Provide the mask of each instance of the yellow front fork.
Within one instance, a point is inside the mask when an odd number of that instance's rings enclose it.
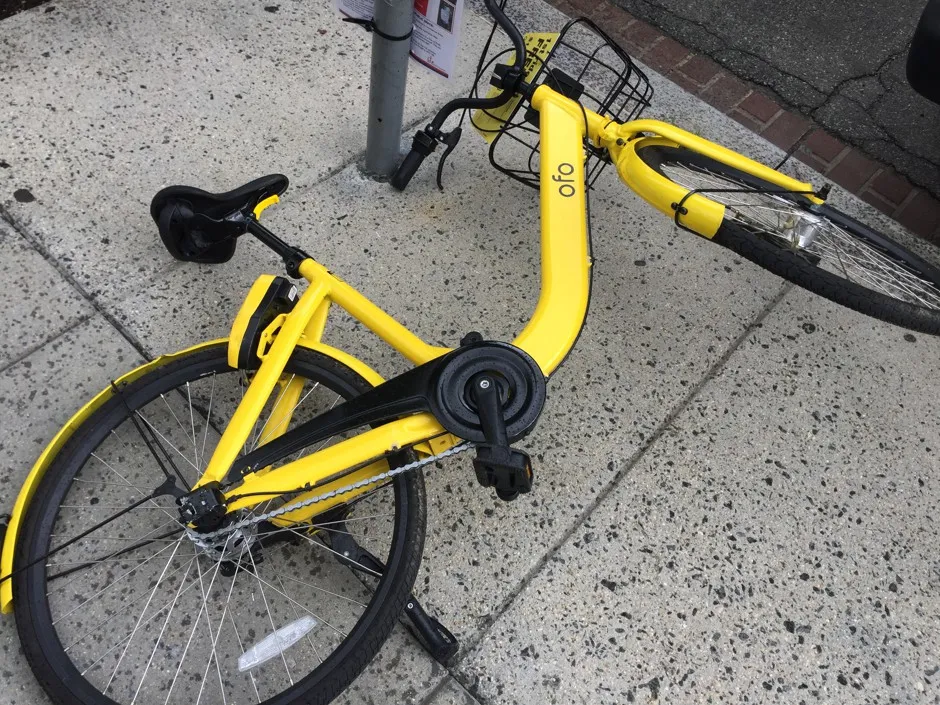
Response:
[[[536,89],[532,99],[533,106],[542,112],[546,110],[563,111],[579,120],[584,127],[589,139],[596,145],[607,149],[621,179],[642,198],[670,217],[675,217],[675,207],[690,191],[673,182],[647,165],[638,154],[642,148],[656,145],[669,146],[681,146],[786,190],[806,193],[813,190],[811,184],[799,181],[735,152],[675,126],[658,120],[646,119],[618,123],[587,109],[544,85]],[[681,224],[710,239],[715,235],[724,218],[724,206],[702,194],[694,194],[684,201],[683,206],[689,212],[681,216]],[[554,144],[543,130],[540,141],[544,167],[546,147]],[[823,204],[822,200],[810,193],[807,197],[812,203]],[[546,195],[543,190],[543,209]]]

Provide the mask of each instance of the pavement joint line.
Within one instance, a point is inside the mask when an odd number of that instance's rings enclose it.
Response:
[[[30,347],[27,351],[0,365],[0,374],[43,347],[50,342],[73,330],[79,325],[89,320],[96,314],[101,315],[147,362],[152,361],[159,352],[150,351],[140,340],[117,319],[100,300],[89,293],[76,278],[27,228],[20,223],[0,204],[0,219],[6,222],[25,243],[53,267],[60,276],[86,301],[92,306],[94,313],[83,315],[75,322],[58,333],[38,344]],[[329,170],[309,185],[296,191],[297,196],[305,195],[323,183],[335,177],[351,165],[358,164],[365,158],[365,148]],[[172,260],[168,266],[157,271],[143,282],[138,291],[187,263]],[[428,113],[420,116],[403,127],[403,136],[425,121],[432,119],[433,113]],[[125,295],[110,302],[116,304],[135,294],[132,290]]]
[[[45,246],[29,233],[27,229],[21,226],[1,204],[0,207],[0,218],[6,221],[37,253],[41,255],[74,290],[91,305],[95,312],[103,317],[107,323],[113,327],[146,361],[153,359],[147,355],[146,349],[138,339],[120,323],[120,321],[103,306],[100,301],[90,294],[67,269],[49,251]]]
[[[899,215],[907,206],[910,203],[916,198],[918,191],[915,189],[911,189],[908,193],[906,197],[899,203],[895,211],[895,215]]]
[[[445,675],[428,693],[420,702],[419,705],[431,705],[436,697],[445,690],[448,684],[448,675]],[[468,705],[472,704],[481,705],[486,705],[487,701],[471,693],[465,685],[457,678],[453,674],[449,674],[450,680],[454,682],[462,690]]]
[[[93,318],[97,314],[93,313],[87,313],[80,316],[74,321],[53,335],[30,347],[9,360],[0,364],[0,375],[24,360],[37,351],[49,344],[63,337]]]
[[[363,168],[366,151],[364,148],[336,166],[326,171],[323,176],[310,184],[294,191],[296,196],[306,195],[326,181],[335,177],[351,166],[355,165],[362,176],[378,183],[389,183],[378,179],[374,179],[366,174]],[[406,136],[426,121],[430,121],[433,117],[434,113],[427,113],[404,125],[402,129],[402,137]],[[464,93],[461,92],[455,95],[458,97]]]
[[[779,170],[793,158],[811,133],[813,128],[810,125],[790,148],[786,150],[783,158],[779,161],[775,167],[775,170]],[[782,114],[784,114],[781,112],[767,124],[768,126]]]
[[[448,675],[452,675],[448,671],[426,695],[420,702],[419,705],[429,705],[438,694],[442,692],[447,682]]]
[[[559,538],[552,544],[509,592],[502,602],[487,616],[481,629],[460,651],[453,665],[446,669],[472,695],[474,691],[461,681],[456,672],[464,661],[482,642],[491,629],[508,610],[521,594],[584,523],[621,483],[689,406],[705,387],[719,375],[729,360],[745,341],[762,323],[796,285],[784,283],[776,294],[732,342],[715,363],[707,369],[702,377],[670,411],[644,443],[629,458],[621,462],[621,467],[588,505],[582,510]]]
[[[860,194],[871,189],[872,184],[877,177],[885,171],[883,168],[877,168],[868,178],[859,189],[858,192]]]
[[[830,171],[834,169],[851,153],[852,149],[849,145],[846,145],[844,149],[829,163],[827,167],[827,171]],[[869,182],[866,180],[865,185]]]

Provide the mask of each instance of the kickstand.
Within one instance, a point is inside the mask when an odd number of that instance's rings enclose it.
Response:
[[[402,620],[422,646],[436,661],[445,666],[450,666],[459,649],[459,644],[455,636],[435,618],[427,613],[412,593],[406,601]],[[384,573],[385,565],[370,552],[358,545],[343,523],[339,525],[339,531],[329,533],[331,548],[339,554],[339,560],[355,571],[372,575]]]

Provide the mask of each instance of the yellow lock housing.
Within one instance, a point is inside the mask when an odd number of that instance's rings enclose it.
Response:
[[[296,286],[284,276],[266,275],[259,276],[250,289],[236,316],[230,333],[228,351],[228,362],[231,367],[244,369],[256,366],[259,356],[259,348],[265,331],[279,316],[289,313],[295,306],[299,298]]]

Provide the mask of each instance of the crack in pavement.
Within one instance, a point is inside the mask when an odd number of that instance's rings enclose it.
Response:
[[[761,63],[788,78],[804,85],[811,90],[825,95],[826,92],[810,83],[805,79],[777,66],[758,54],[742,48],[733,46],[723,37],[717,34],[702,22],[682,16],[669,8],[655,3],[650,0],[633,0],[639,4],[650,7],[670,16],[676,20],[693,26],[701,30],[716,41],[721,47],[713,53],[729,52],[741,55]],[[778,93],[777,89],[757,78],[747,78],[753,83],[765,87]],[[725,63],[709,52],[720,63]],[[811,102],[805,105],[810,106]]]
[[[445,669],[466,691],[479,700],[483,699],[461,669],[477,648],[482,644],[492,629],[517,601],[530,585],[592,515],[597,507],[603,503],[621,484],[690,406],[706,386],[719,377],[732,357],[777,307],[795,286],[788,282],[783,284],[773,297],[747,322],[721,355],[704,373],[701,378],[671,409],[650,435],[628,458],[619,460],[620,467],[613,476],[586,505],[565,530],[510,590],[497,607],[484,617],[476,631],[462,646],[453,664]]]
[[[924,123],[924,130],[932,130],[931,113],[926,113],[914,120],[911,127],[916,133],[904,140],[904,130],[884,116],[879,119],[874,117],[879,111],[883,113],[888,101],[909,89],[905,82],[888,73],[889,68],[907,54],[907,44],[893,51],[872,70],[841,78],[829,89],[819,87],[809,80],[777,65],[771,58],[738,46],[709,26],[708,20],[695,19],[654,0],[611,0],[617,5],[679,38],[694,50],[710,57],[751,84],[767,90],[785,107],[800,112],[850,145],[854,145],[878,161],[886,161],[914,184],[940,198],[940,161],[925,152],[927,142],[923,141],[923,131],[917,129],[918,119]],[[879,94],[866,102],[849,94],[849,88],[871,78],[880,86]],[[854,122],[862,129],[854,134],[848,129]],[[851,106],[839,107],[839,100],[847,101]],[[885,150],[897,156],[886,158]]]

